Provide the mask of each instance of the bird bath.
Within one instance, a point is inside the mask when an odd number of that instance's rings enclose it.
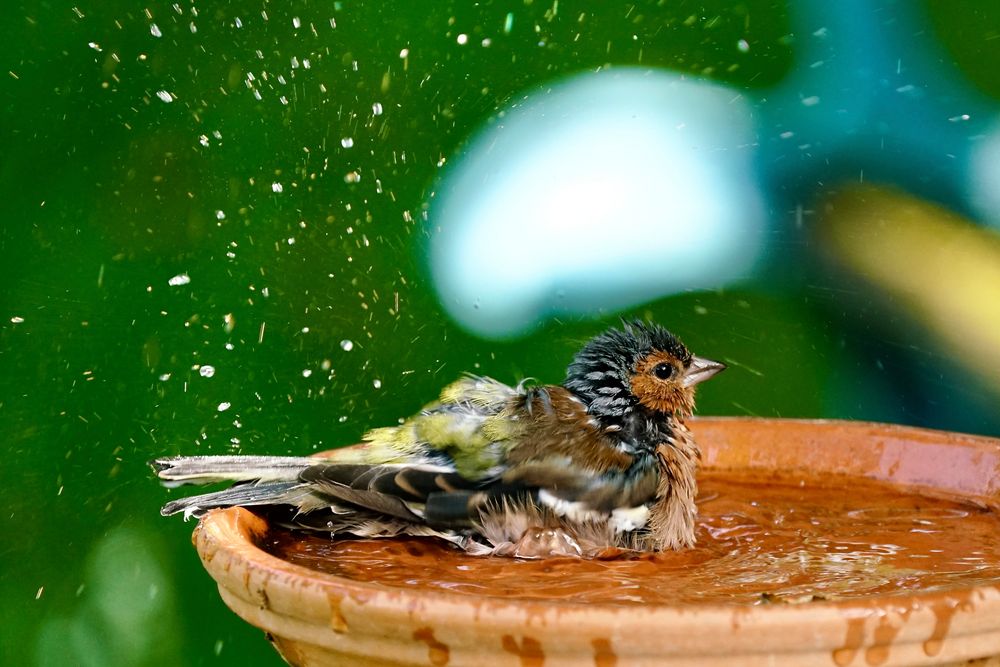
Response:
[[[566,559],[535,561],[471,557],[433,542],[414,540],[365,541],[296,537],[243,509],[215,510],[195,530],[194,544],[226,603],[244,619],[263,629],[285,659],[293,665],[598,665],[909,665],[1000,664],[1000,440],[872,423],[701,417],[690,422],[703,453],[698,547],[691,551],[597,561]]]

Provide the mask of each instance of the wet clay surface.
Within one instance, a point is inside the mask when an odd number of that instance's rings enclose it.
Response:
[[[709,472],[700,475],[698,543],[694,549],[661,554],[630,554],[611,560],[591,561],[565,558],[530,561],[466,555],[447,544],[428,539],[336,540],[273,528],[259,539],[259,547],[292,563],[355,580],[377,582],[387,586],[509,598],[562,600],[609,604],[767,604],[855,598],[916,591],[946,590],[986,584],[1000,586],[1000,516],[977,508],[907,493],[881,483],[845,477],[822,480],[799,477],[751,478]]]

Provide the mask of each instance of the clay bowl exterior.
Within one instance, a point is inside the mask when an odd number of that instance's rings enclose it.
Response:
[[[286,661],[295,666],[470,665],[523,667],[665,665],[705,666],[808,665],[1000,665],[1000,585],[795,605],[732,606],[705,604],[682,606],[622,606],[530,601],[399,589],[340,578],[287,563],[255,547],[254,538],[266,530],[265,521],[242,509],[227,509],[207,514],[195,531],[194,540],[205,567],[218,584],[225,603],[246,621],[264,630]],[[997,509],[1000,504],[1000,440],[874,423],[701,417],[690,424],[703,450],[705,468],[842,474],[883,480],[928,494],[962,498]]]

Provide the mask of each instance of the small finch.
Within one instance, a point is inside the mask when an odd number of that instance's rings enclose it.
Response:
[[[691,547],[695,541],[698,448],[684,420],[693,413],[695,386],[726,368],[723,364],[692,355],[679,338],[656,324],[635,320],[594,337],[575,355],[562,385],[507,385],[487,377],[467,376],[444,388],[438,400],[398,426],[375,429],[364,436],[362,444],[328,453],[325,457],[203,456],[160,458],[151,463],[165,486],[233,481],[228,489],[172,501],[162,508],[163,515],[199,516],[214,508],[244,506],[295,529],[361,537],[434,536],[447,540],[475,555],[495,554],[527,558],[558,556],[594,557],[620,550],[658,551]]]

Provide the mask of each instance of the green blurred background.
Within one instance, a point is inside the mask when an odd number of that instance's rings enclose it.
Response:
[[[279,665],[262,634],[225,609],[190,545],[191,524],[159,517],[158,508],[169,495],[152,480],[145,461],[161,453],[305,453],[355,442],[363,431],[412,413],[464,370],[514,381],[526,376],[557,382],[577,345],[615,319],[549,322],[527,337],[505,343],[478,339],[450,324],[431,290],[422,255],[427,235],[426,212],[443,162],[525,90],[569,74],[616,64],[664,67],[754,90],[774,85],[793,62],[786,5],[765,1],[694,3],[413,2],[147,3],[84,0],[76,4],[14,2],[0,28],[0,253],[0,421],[2,506],[0,560],[0,663],[12,665]],[[729,361],[733,369],[700,393],[700,413],[883,420],[991,434],[1000,433],[994,368],[981,369],[890,290],[880,294],[860,269],[824,250],[822,238],[793,224],[795,211],[777,210],[783,259],[737,289],[670,297],[633,311],[671,326],[699,353]],[[979,90],[1000,99],[1000,13],[980,3],[928,3],[935,36]],[[821,198],[808,212],[818,225],[825,209]],[[994,248],[992,231],[979,244]]]

